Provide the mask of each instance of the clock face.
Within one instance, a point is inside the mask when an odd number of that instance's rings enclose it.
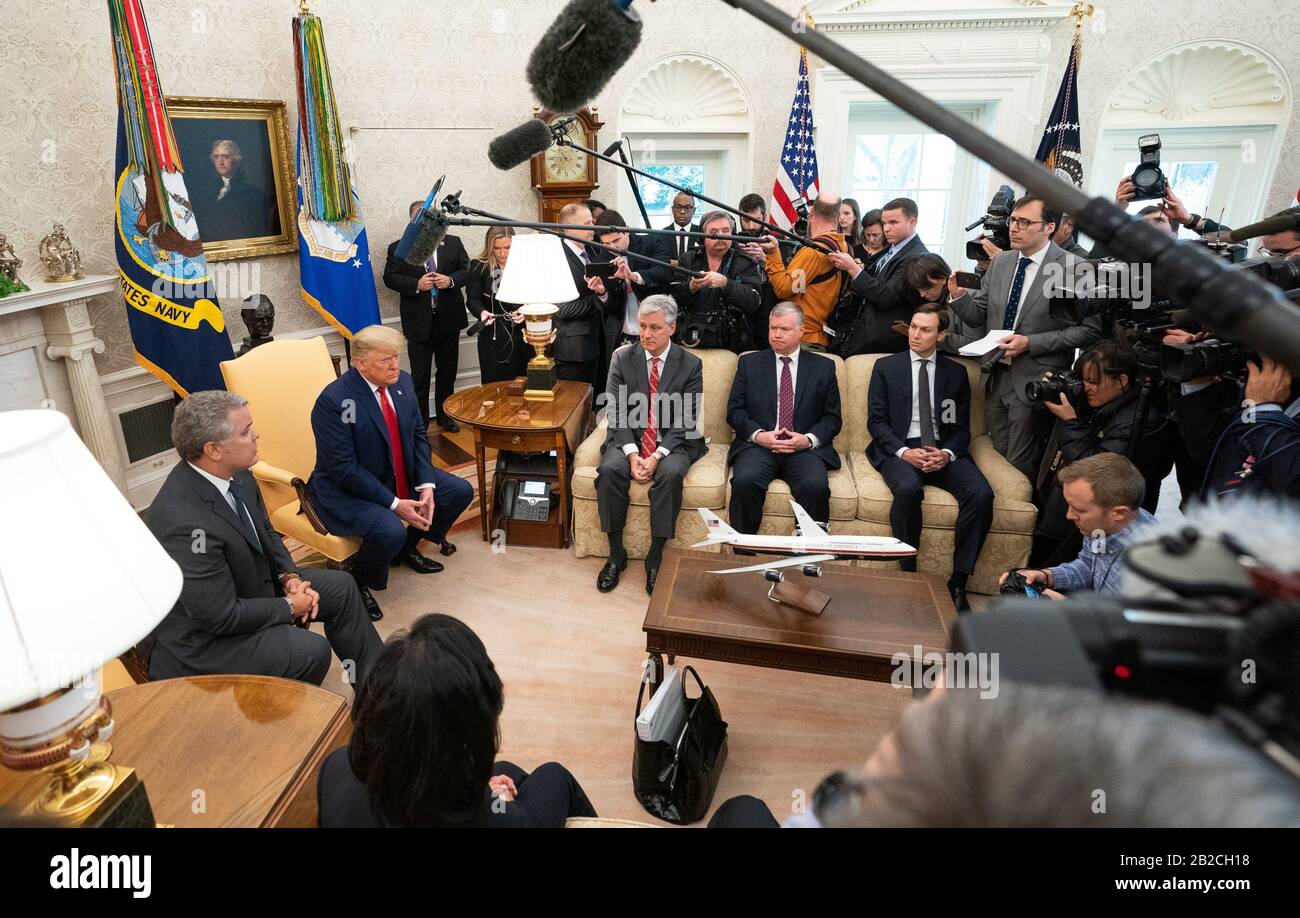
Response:
[[[586,179],[588,159],[586,154],[572,148],[555,145],[548,149],[544,155],[545,171],[546,179],[551,182],[573,182]],[[580,129],[578,122],[573,122],[565,129],[565,137],[580,144],[583,140],[579,133]]]

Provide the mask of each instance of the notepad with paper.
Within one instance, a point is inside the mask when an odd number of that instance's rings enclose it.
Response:
[[[995,349],[998,343],[1013,332],[1005,330],[992,330],[979,340],[971,342],[961,347],[958,352],[961,356],[976,357],[982,357]]]
[[[681,672],[676,666],[668,668],[662,683],[636,719],[637,738],[649,742],[665,741],[675,743],[685,719],[684,693]]]

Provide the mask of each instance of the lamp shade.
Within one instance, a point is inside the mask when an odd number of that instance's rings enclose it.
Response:
[[[500,301],[519,304],[534,303],[560,304],[577,299],[578,295],[561,238],[546,234],[528,234],[514,236],[507,261],[503,271],[497,297]]]
[[[75,682],[146,637],[173,606],[182,588],[183,575],[73,431],[66,416],[54,410],[0,411],[0,711],[24,704]]]

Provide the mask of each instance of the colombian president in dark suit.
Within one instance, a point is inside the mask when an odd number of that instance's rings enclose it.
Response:
[[[910,322],[908,351],[879,358],[873,368],[868,391],[868,430],[872,438],[865,451],[870,462],[878,470],[893,494],[891,525],[894,537],[918,548],[922,529],[923,486],[932,485],[950,493],[958,502],[952,575],[948,585],[958,611],[969,611],[964,589],[992,523],[993,491],[969,454],[970,383],[964,366],[936,352],[947,331],[951,317],[943,306],[926,303],[917,308]],[[916,571],[916,556],[899,560],[903,570]]]
[[[448,530],[473,499],[473,486],[458,477],[434,468],[427,434],[421,420],[410,376],[400,369],[401,333],[377,324],[355,333],[351,345],[352,368],[326,387],[318,397],[310,417],[316,444],[316,463],[307,487],[314,506],[330,533],[360,536],[363,543],[353,562],[353,572],[372,618],[380,617],[378,605],[369,591],[386,589],[389,564],[403,563],[418,573],[437,573],[444,568],[418,551],[420,540],[442,543],[444,556],[455,550],[445,540]]]
[[[184,573],[181,597],[153,633],[149,667],[151,679],[210,674],[259,674],[322,683],[330,666],[331,650],[342,660],[349,680],[358,685],[383,646],[366,614],[357,587],[345,573],[329,570],[300,571],[268,521],[259,489],[247,469],[257,462],[257,437],[245,399],[224,391],[195,392],[175,409],[171,436],[182,461],[174,467],[144,516],[147,526]],[[324,637],[307,629],[314,620],[324,623]]]
[[[799,346],[805,318],[801,308],[787,301],[774,307],[769,318],[769,340],[772,350],[742,355],[729,397],[727,419],[735,434],[728,457],[733,467],[729,513],[731,525],[740,532],[757,533],[768,488],[775,477],[786,481],[796,502],[820,523],[828,523],[830,491],[827,471],[840,468],[840,459],[832,444],[842,425],[839,392],[833,361]]]
[[[631,481],[649,483],[651,545],[645,559],[647,593],[652,593],[666,541],[674,536],[677,516],[681,508],[683,482],[692,464],[705,454],[707,447],[699,429],[703,387],[702,363],[697,356],[670,342],[676,327],[676,303],[667,295],[651,295],[639,306],[640,342],[622,347],[612,357],[604,400],[607,411],[608,430],[598,470],[596,489],[600,525],[610,541],[610,558],[598,575],[597,588],[604,593],[614,589],[627,560],[623,539]]]
[[[406,338],[414,390],[425,427],[429,425],[431,414],[429,406],[431,369],[437,369],[433,382],[435,408],[432,413],[445,431],[456,432],[460,427],[443,411],[443,402],[453,393],[457,374],[460,334],[468,325],[464,291],[469,279],[469,259],[461,239],[448,234],[423,266],[413,266],[396,256],[397,240],[388,246],[383,278],[385,286],[399,293],[401,327]],[[423,206],[422,201],[412,202],[409,210],[412,220]]]

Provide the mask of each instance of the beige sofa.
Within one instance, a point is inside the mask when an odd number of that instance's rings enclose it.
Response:
[[[863,355],[845,361],[833,356],[840,388],[843,429],[834,442],[841,455],[841,468],[830,473],[830,530],[837,534],[890,535],[891,492],[864,455],[870,437],[866,428],[867,390],[876,355]],[[971,383],[971,455],[994,489],[994,523],[967,588],[976,593],[996,593],[998,573],[1027,562],[1036,515],[1029,482],[993,449],[985,427],[982,381],[976,364],[965,360]],[[726,422],[726,405],[737,362],[736,356],[723,350],[694,350],[703,362],[704,386],[702,428],[709,441],[708,453],[693,465],[684,482],[683,500],[675,538],[668,545],[682,549],[707,537],[697,509],[705,506],[726,519],[730,488],[726,457],[733,433]],[[603,422],[577,449],[574,460],[573,491],[574,544],[577,557],[608,556],[608,541],[600,529],[596,504],[595,479],[606,428]],[[922,572],[950,575],[957,505],[951,496],[936,487],[924,489],[923,526],[918,566]],[[643,558],[649,547],[648,486],[633,483],[625,541],[630,557]],[[791,534],[794,527],[789,488],[779,479],[770,486],[759,531],[766,534]],[[896,563],[863,561],[862,566],[896,567]]]

